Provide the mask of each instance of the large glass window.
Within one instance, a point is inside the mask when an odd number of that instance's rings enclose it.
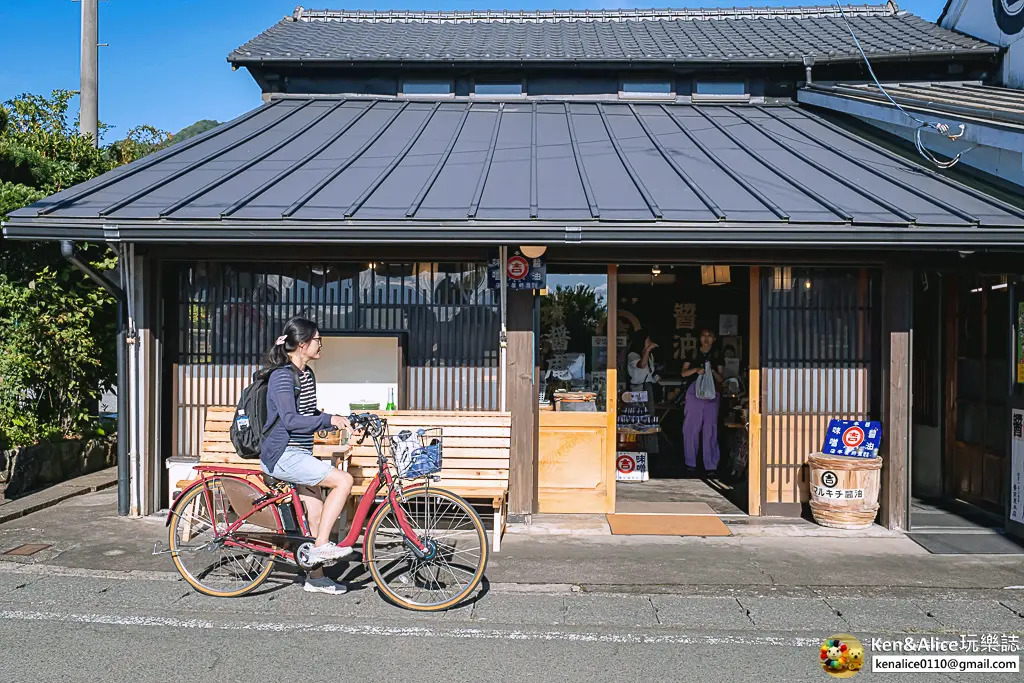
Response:
[[[206,407],[213,405],[233,405],[289,317],[298,315],[316,321],[324,335],[395,336],[404,339],[399,410],[494,411],[500,407],[500,310],[497,290],[488,289],[486,264],[479,262],[336,262],[301,264],[208,261],[181,265],[178,274],[177,313],[171,320],[178,334],[168,334],[168,353],[174,368],[176,455],[198,456]]]
[[[603,412],[606,406],[608,285],[607,273],[577,268],[570,272],[557,272],[557,268],[549,267],[546,290],[541,298],[540,312],[539,360],[541,378],[540,397],[542,410]]]

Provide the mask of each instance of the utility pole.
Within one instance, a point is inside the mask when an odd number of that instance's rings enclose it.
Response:
[[[80,133],[84,136],[91,136],[94,147],[98,145],[98,0],[81,0],[81,60],[80,83]]]

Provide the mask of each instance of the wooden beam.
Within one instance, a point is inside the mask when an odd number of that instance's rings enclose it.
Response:
[[[749,422],[748,435],[748,515],[757,516],[762,514],[761,484],[762,450],[761,446],[762,420],[760,358],[760,267],[754,266],[749,269],[749,379],[748,393],[749,399],[748,418]]]
[[[880,495],[880,522],[890,530],[905,530],[908,526],[908,475],[911,450],[912,412],[912,383],[911,372],[912,362],[913,270],[888,267],[884,270],[882,298],[883,302],[883,456],[885,460],[882,472],[882,485]]]
[[[507,298],[508,312],[507,324],[508,332],[507,363],[508,408],[511,413],[512,425],[509,489],[509,515],[529,515],[535,511],[537,486],[536,471],[537,451],[538,399],[535,381],[534,350],[534,292],[510,291]]]

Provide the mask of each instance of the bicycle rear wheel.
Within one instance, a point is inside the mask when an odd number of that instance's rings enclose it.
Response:
[[[488,555],[486,532],[478,514],[463,498],[443,489],[423,488],[406,492],[405,501],[400,504],[417,536],[429,547],[425,557],[419,557],[399,526],[395,510],[390,502],[385,503],[375,514],[367,528],[366,557],[373,579],[384,596],[396,605],[412,610],[428,612],[441,611],[459,604],[477,588],[483,577]]]
[[[252,591],[265,581],[273,569],[272,545],[246,537],[247,532],[265,533],[270,532],[283,533],[283,525],[275,507],[267,507],[252,515],[230,536],[224,536],[227,527],[252,510],[254,501],[264,494],[253,484],[241,478],[225,476],[212,478],[188,491],[175,502],[169,525],[169,545],[175,566],[184,579],[199,592],[214,597],[237,597]],[[256,547],[239,547],[239,542]]]

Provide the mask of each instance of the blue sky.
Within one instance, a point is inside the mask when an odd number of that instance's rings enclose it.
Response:
[[[225,59],[228,52],[291,13],[300,0],[111,0],[100,2],[100,42],[110,46],[100,48],[100,119],[115,128],[107,134],[108,141],[122,136],[133,125],[149,124],[174,132],[202,118],[228,120],[260,104],[260,91],[245,69],[233,72]],[[69,0],[0,0],[0,45],[4,46],[0,70],[0,102],[23,92],[45,94],[56,88],[74,90],[78,88],[80,5]],[[306,0],[306,5],[370,9],[482,9],[480,0],[434,4],[405,0],[398,5],[385,2],[356,3]],[[726,7],[730,6],[816,4],[814,0],[693,0],[689,2],[641,3],[637,6],[667,6]],[[899,7],[934,21],[944,3],[940,0],[902,0]],[[554,7],[618,7],[610,0],[605,2],[553,4],[533,2],[496,5],[508,9],[546,9]],[[879,4],[884,0],[867,0]]]

